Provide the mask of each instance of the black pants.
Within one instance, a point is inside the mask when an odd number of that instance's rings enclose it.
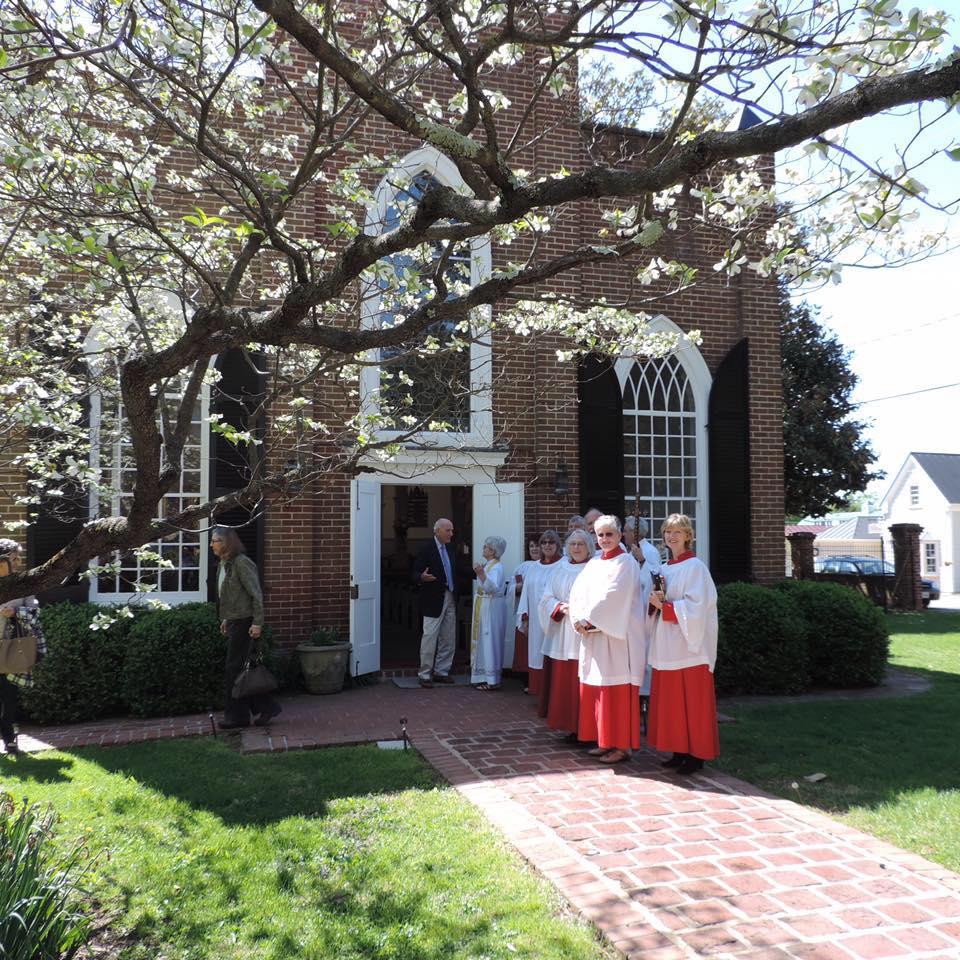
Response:
[[[224,720],[234,723],[249,723],[251,712],[256,715],[268,711],[272,712],[277,703],[272,696],[264,695],[237,699],[232,696],[233,685],[249,656],[254,642],[249,635],[252,618],[235,620],[227,620],[227,650],[225,672],[225,697]]]
[[[7,679],[5,675],[0,675],[0,737],[6,745],[13,743],[16,737],[14,725],[18,715],[18,687]]]

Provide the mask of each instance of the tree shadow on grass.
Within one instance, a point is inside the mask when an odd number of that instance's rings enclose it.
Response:
[[[367,746],[247,756],[234,752],[220,740],[194,739],[77,750],[77,755],[112,773],[122,774],[169,797],[176,797],[192,809],[210,812],[229,825],[261,825],[294,817],[324,817],[330,799],[435,786],[437,778],[413,751],[383,751]],[[125,803],[136,804],[133,797]]]
[[[3,787],[4,781],[7,777],[39,784],[51,784],[69,781],[68,771],[73,767],[72,759],[62,756],[51,756],[23,753],[15,758],[4,755],[0,756],[0,787]]]
[[[737,722],[723,727],[722,754],[718,765],[731,774],[807,804],[835,812],[845,812],[854,807],[871,809],[894,801],[903,794],[924,790],[956,791],[960,766],[960,675],[927,670],[922,672],[933,682],[930,692],[902,698],[851,700],[742,707],[733,711]],[[803,778],[814,773],[826,773],[825,779],[812,785]]]

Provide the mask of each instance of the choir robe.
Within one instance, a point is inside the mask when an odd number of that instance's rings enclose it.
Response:
[[[568,602],[573,583],[586,566],[586,562],[575,563],[565,556],[556,566],[547,583],[539,604],[539,616],[544,635],[543,655],[545,664],[550,664],[544,675],[549,678],[549,686],[545,685],[542,693],[539,713],[547,718],[548,726],[552,729],[576,732],[578,727],[579,703],[579,664],[580,638],[574,629],[571,619],[559,611],[560,605]]]
[[[505,571],[499,558],[486,563],[484,567],[486,578],[475,582],[475,590],[471,642],[471,684],[485,683],[495,686],[500,685],[503,660],[504,642],[508,625],[508,602],[505,594],[506,584]]]
[[[587,621],[598,629],[580,637],[581,647],[579,660],[580,704],[578,735],[581,740],[596,740],[601,748],[628,750],[639,748],[640,738],[639,688],[643,681],[646,664],[646,637],[643,581],[640,565],[619,547],[609,554],[591,559],[572,585],[569,603],[569,615],[572,622]]]
[[[719,737],[713,674],[716,660],[718,629],[716,588],[706,565],[688,551],[663,566],[666,601],[663,610],[655,619],[650,654],[653,670],[648,737],[651,746],[660,751],[689,754],[699,759],[710,760],[719,755]]]
[[[516,623],[518,628],[525,628],[527,632],[527,669],[529,676],[528,688],[531,694],[538,695],[543,682],[543,656],[542,652],[543,632],[538,613],[538,605],[543,591],[555,565],[559,561],[559,557],[551,563],[546,563],[541,559],[526,575],[516,613]],[[526,615],[527,621],[522,620]]]
[[[516,612],[519,601],[519,595],[517,591],[517,576],[521,578],[520,588],[522,593],[522,585],[526,580],[532,570],[539,565],[539,561],[533,560],[527,560],[520,563],[513,573],[508,588],[508,596],[510,600],[510,609],[513,613],[513,619],[516,620]],[[514,634],[514,647],[511,667],[514,672],[527,674],[529,668],[528,661],[528,645],[526,635],[515,629]]]

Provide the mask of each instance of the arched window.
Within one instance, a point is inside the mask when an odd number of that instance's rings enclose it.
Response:
[[[381,374],[380,397],[394,413],[393,427],[402,431],[410,423],[434,421],[441,430],[469,434],[471,427],[470,317],[464,316],[434,322],[415,342],[401,347],[388,347],[381,351]],[[393,257],[393,297],[380,296],[379,325],[387,328],[395,322],[394,304],[408,296],[406,275],[415,266],[409,254]],[[417,202],[437,180],[431,174],[421,170],[408,186],[397,192],[387,209],[386,230],[396,227],[405,208]],[[469,242],[456,246],[446,262],[444,277],[451,289],[460,283],[470,284],[471,275],[471,252]],[[440,258],[444,247],[438,243],[433,249],[433,263]],[[435,344],[436,352],[420,352],[430,343]],[[419,301],[427,296],[425,290],[413,294]],[[464,345],[456,348],[459,339]]]
[[[694,523],[698,554],[708,556],[706,426],[704,420],[711,377],[702,358],[693,344],[684,344],[678,352],[659,359],[618,360],[617,371],[622,386],[624,461],[624,511],[627,516],[633,514],[639,497],[640,515],[648,518],[651,537],[659,543],[661,524],[672,513],[686,513]],[[653,325],[666,329],[677,330],[666,318],[657,318]]]
[[[435,447],[482,446],[492,444],[492,365],[489,308],[479,308],[462,317],[450,318],[432,325],[415,344],[385,348],[368,359],[374,361],[361,373],[361,389],[364,407],[372,413],[390,413],[390,421],[381,425],[380,435],[387,437],[409,430],[412,423],[427,421],[416,437]],[[432,148],[424,147],[409,154],[379,185],[374,206],[368,212],[366,232],[375,235],[397,227],[406,208],[417,201],[434,181],[465,192],[465,185],[450,160]],[[421,296],[412,286],[429,288],[429,281],[419,280],[415,271],[409,293],[404,271],[416,266],[412,256],[403,253],[390,259],[387,270],[368,286],[363,299],[363,325],[368,328],[390,326],[402,312],[408,312]],[[477,237],[458,245],[446,261],[444,276],[449,289],[475,285],[490,276],[491,268],[489,238]],[[420,275],[426,277],[430,261],[420,257]],[[442,245],[433,249],[434,260],[441,255]],[[429,351],[418,349],[429,344]]]

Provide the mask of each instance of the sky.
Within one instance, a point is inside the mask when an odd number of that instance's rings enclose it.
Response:
[[[862,404],[856,418],[871,421],[866,434],[879,460],[875,466],[887,471],[887,479],[873,483],[868,491],[882,497],[910,451],[960,453],[960,249],[955,252],[898,268],[844,270],[842,282],[807,296],[807,301],[821,305],[820,317],[850,351],[851,367],[861,378],[853,398]],[[930,390],[948,384],[950,388]]]

